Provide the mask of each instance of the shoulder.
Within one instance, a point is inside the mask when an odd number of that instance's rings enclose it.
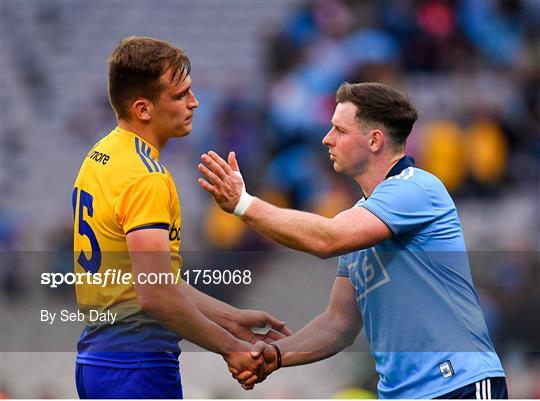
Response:
[[[90,178],[94,181],[98,181],[105,187],[109,188],[116,193],[122,193],[136,186],[160,188],[170,191],[174,188],[172,178],[164,165],[153,157],[149,146],[135,135],[120,135],[117,130],[114,130],[93,146],[86,156],[84,163],[86,170],[91,174]]]
[[[426,172],[415,167],[408,167],[399,174],[388,178],[381,182],[375,189],[367,201],[373,199],[389,197],[396,200],[405,201],[411,196],[418,197],[426,194],[426,190],[430,184],[430,177],[426,176]]]
[[[455,210],[454,202],[439,179],[426,171],[413,167],[409,167],[400,174],[389,178],[379,184],[368,199],[361,205],[385,222],[394,234],[398,235],[421,227],[425,227],[439,218]]]
[[[146,143],[136,136],[120,135],[114,131],[106,137],[107,141],[95,148],[96,151],[101,149],[109,154],[110,158],[111,169],[114,169],[119,174],[128,177],[128,181],[132,181],[150,175],[156,175],[166,177],[168,176],[168,172],[165,166],[159,161],[152,157],[150,148]]]
[[[424,195],[430,198],[451,198],[444,185],[437,176],[417,167],[408,167],[399,174],[388,178],[379,184],[375,189],[373,194],[380,193],[390,193],[396,196],[402,196],[408,194]]]
[[[440,207],[453,207],[453,201],[441,181],[435,176],[424,170],[414,167],[408,167],[399,174],[388,178],[379,184],[375,189],[371,195],[362,205],[370,210],[383,209],[399,211],[406,214],[422,210],[425,211]]]

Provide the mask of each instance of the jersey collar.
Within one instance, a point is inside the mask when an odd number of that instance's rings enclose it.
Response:
[[[408,167],[415,166],[415,162],[413,158],[408,156],[405,156],[399,160],[391,169],[387,175],[385,179],[389,179],[388,178],[399,174]]]
[[[146,144],[146,145],[150,150],[150,155],[153,159],[158,160],[160,152],[147,141],[145,139],[133,132],[119,127],[118,126],[114,129],[120,134],[123,135],[127,135],[134,138],[139,138],[139,140]]]

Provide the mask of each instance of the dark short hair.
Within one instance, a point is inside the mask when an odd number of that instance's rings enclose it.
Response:
[[[385,130],[395,145],[404,145],[418,116],[417,111],[407,96],[398,91],[390,86],[378,83],[351,83],[345,82],[337,89],[336,100],[339,103],[351,102],[358,108],[355,116],[356,120],[362,124],[375,125],[382,125]]]
[[[133,37],[124,38],[113,51],[108,61],[109,69],[109,98],[111,105],[119,118],[128,118],[129,102],[139,97],[144,97],[153,102],[157,100],[162,89],[159,80],[168,69],[172,69],[172,80],[182,81],[190,72],[191,68],[190,61],[183,51],[167,42],[148,37]]]

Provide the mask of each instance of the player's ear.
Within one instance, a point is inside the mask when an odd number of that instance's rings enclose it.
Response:
[[[369,132],[369,147],[372,152],[376,152],[380,150],[386,138],[385,137],[382,131],[376,129]]]
[[[150,121],[151,117],[151,113],[152,105],[148,100],[143,98],[139,98],[134,101],[131,106],[131,109],[134,116],[137,119],[145,121]]]

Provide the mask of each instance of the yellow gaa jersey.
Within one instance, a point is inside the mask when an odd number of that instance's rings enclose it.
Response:
[[[179,255],[180,243],[180,206],[174,182],[169,172],[159,160],[159,151],[135,133],[117,127],[94,146],[83,161],[72,192],[72,202],[74,214],[74,270],[79,278],[75,286],[79,310],[84,313],[86,326],[78,343],[77,363],[117,367],[134,367],[177,366],[179,336],[162,326],[143,310],[137,301],[134,283],[142,278],[133,275],[125,236],[132,231],[151,228],[164,229],[169,231],[172,277],[179,283],[181,260]]]

